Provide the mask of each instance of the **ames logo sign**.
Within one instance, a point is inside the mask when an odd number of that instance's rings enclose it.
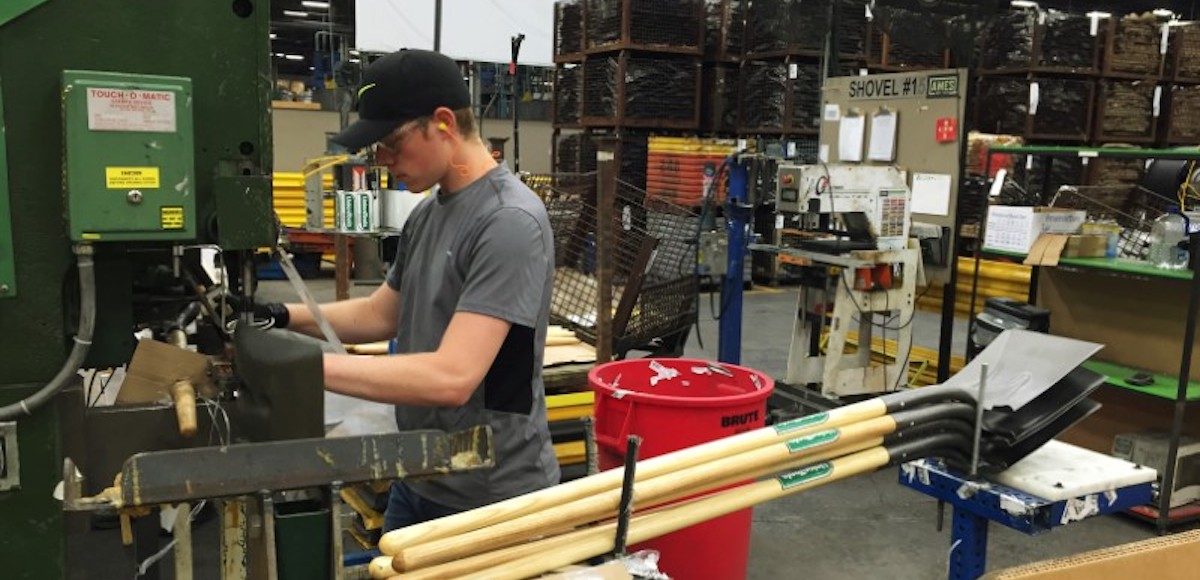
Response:
[[[957,74],[943,74],[933,75],[912,74],[908,75],[882,75],[855,77],[850,81],[848,93],[851,100],[860,100],[910,98],[946,98],[959,96],[959,78]]]

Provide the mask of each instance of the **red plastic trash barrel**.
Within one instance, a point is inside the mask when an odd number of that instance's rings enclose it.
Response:
[[[766,401],[773,389],[774,381],[762,372],[739,366],[692,359],[631,359],[598,365],[589,374],[589,385],[595,392],[595,430],[601,470],[622,467],[627,435],[639,435],[643,440],[639,453],[641,460],[762,427],[765,421]],[[660,552],[659,569],[674,578],[687,579],[713,578],[732,579],[745,578],[749,553],[751,510],[746,509],[631,547],[630,551],[653,549]]]

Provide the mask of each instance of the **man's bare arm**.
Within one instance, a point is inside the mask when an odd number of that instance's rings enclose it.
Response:
[[[395,337],[400,305],[399,294],[385,282],[368,297],[323,304],[320,309],[341,341],[345,343],[362,343],[388,340]],[[288,304],[289,318],[288,329],[319,338],[324,338],[308,308],[303,304]]]
[[[459,311],[452,318],[436,352],[376,357],[326,354],[324,360],[326,389],[337,393],[384,403],[395,404],[453,407],[465,404],[482,381],[491,367],[511,327],[508,321],[481,314]]]

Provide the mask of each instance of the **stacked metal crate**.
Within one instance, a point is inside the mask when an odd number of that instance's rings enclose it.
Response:
[[[950,63],[950,41],[947,21],[926,11],[918,11],[909,3],[879,2],[874,8],[867,35],[866,56],[868,69],[880,72],[895,72],[946,68]]]
[[[821,87],[825,74],[826,44],[833,21],[839,22],[836,47],[832,54],[849,68],[857,68],[864,60],[865,2],[856,0],[755,0],[747,11],[744,55],[741,70],[739,133],[749,136],[798,136],[815,138],[820,128]]]
[[[1163,79],[1169,81],[1164,86],[1167,115],[1161,127],[1162,142],[1171,145],[1200,145],[1200,22],[1190,22],[1169,27],[1169,66]]]
[[[695,131],[700,129],[701,60],[704,50],[705,6],[703,0],[561,0],[555,4],[554,38],[556,71],[555,98],[555,151],[556,171],[587,171],[595,168],[594,159],[583,159],[595,152],[594,140],[601,135],[613,135],[619,138],[620,180],[640,189],[646,188],[647,140],[651,131]]]
[[[1102,62],[1102,78],[1099,83],[1094,141],[1098,143],[1115,143],[1153,144],[1158,141],[1160,115],[1163,96],[1161,82],[1165,67],[1165,55],[1168,46],[1165,22],[1159,17],[1149,13],[1108,19],[1105,29],[1105,44]]]
[[[1087,143],[1091,139],[1095,80],[1100,71],[1100,56],[1103,43],[1097,20],[1081,14],[1030,8],[1013,10],[997,17],[980,37],[979,66],[980,81],[972,104],[976,128],[982,132],[1018,135],[1029,141],[1050,141],[1068,143]]]

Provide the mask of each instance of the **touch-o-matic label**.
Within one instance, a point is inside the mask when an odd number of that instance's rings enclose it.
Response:
[[[163,91],[90,87],[86,89],[88,129],[94,131],[162,132],[171,133],[177,132],[175,92]]]
[[[160,187],[160,173],[158,167],[105,167],[105,181],[107,189],[135,189],[139,188],[156,189]]]

